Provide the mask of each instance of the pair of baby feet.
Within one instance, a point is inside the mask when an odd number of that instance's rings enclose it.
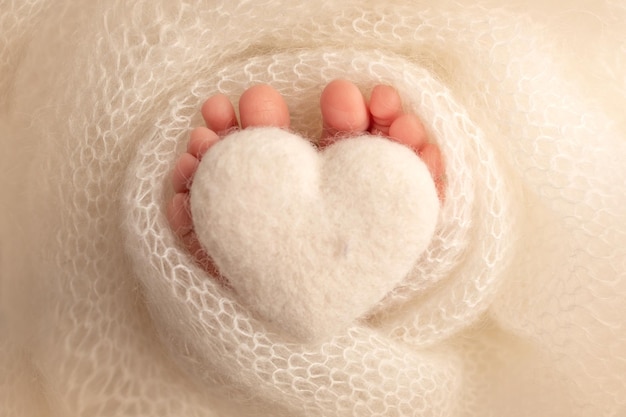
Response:
[[[217,277],[219,273],[197,239],[191,214],[189,192],[193,178],[203,156],[213,144],[233,129],[253,127],[276,127],[288,129],[290,125],[289,111],[283,97],[269,85],[257,85],[246,90],[242,95],[239,102],[240,124],[233,106],[227,97],[221,94],[210,97],[203,105],[201,112],[207,127],[198,127],[191,132],[186,152],[179,157],[172,174],[172,183],[175,193],[167,208],[167,217],[171,227],[197,261],[209,272]],[[355,84],[345,80],[335,80],[328,84],[321,95],[320,104],[323,122],[323,132],[318,144],[321,149],[343,138],[368,134],[382,136],[408,146],[421,157],[432,175],[440,200],[445,198],[445,174],[442,156],[438,145],[429,142],[423,124],[416,115],[403,113],[401,99],[395,88],[385,85],[378,85],[373,89],[368,103]]]

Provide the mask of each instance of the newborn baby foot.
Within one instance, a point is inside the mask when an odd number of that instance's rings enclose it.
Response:
[[[189,192],[194,175],[206,151],[232,129],[253,127],[277,127],[287,129],[290,123],[287,105],[281,95],[269,85],[257,85],[245,91],[239,101],[240,125],[237,120],[234,108],[226,96],[219,94],[211,97],[203,104],[201,112],[207,126],[192,130],[186,152],[179,158],[172,174],[172,183],[175,193],[167,208],[167,217],[172,229],[203,268],[216,277],[219,273],[199,242],[195,232],[191,213]],[[421,157],[432,175],[440,200],[444,201],[445,193],[444,165],[439,146],[429,143],[423,124],[415,114],[403,114],[400,96],[396,90],[390,86],[380,85],[373,89],[369,105],[357,87],[349,81],[335,79],[324,90],[319,101],[323,119],[323,132],[319,145],[323,148],[343,138],[365,134],[380,135],[409,147]]]
[[[287,105],[281,95],[271,87],[266,85],[260,85],[249,88],[240,98],[239,107],[241,125],[238,123],[234,108],[227,97],[220,94],[211,97],[203,104],[201,112],[207,127],[198,127],[191,132],[186,152],[178,159],[171,177],[172,183],[175,193],[167,208],[167,218],[174,232],[180,237],[188,251],[192,254],[202,267],[214,276],[219,276],[219,272],[199,241],[194,230],[190,207],[190,197],[189,193],[194,175],[203,156],[209,148],[228,132],[236,128],[261,127],[276,127],[288,129],[290,123]]]
[[[323,92],[320,101],[324,127],[320,145],[326,146],[344,137],[356,136],[368,133],[383,136],[407,146],[414,150],[426,164],[433,178],[441,201],[445,199],[445,171],[442,157],[439,147],[435,144],[429,142],[424,126],[418,116],[414,114],[404,114],[400,97],[398,93],[393,87],[385,85],[378,85],[373,89],[368,106],[363,96],[355,85],[345,80],[336,80],[328,84]]]

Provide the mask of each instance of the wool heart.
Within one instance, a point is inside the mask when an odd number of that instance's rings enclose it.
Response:
[[[410,272],[421,252],[425,250],[434,232],[439,210],[436,189],[426,166],[409,148],[380,137],[366,136],[341,140],[321,152],[300,136],[275,128],[256,128],[232,133],[213,146],[204,157],[195,175],[191,191],[191,209],[198,238],[235,291],[241,302],[273,329],[302,342],[318,341],[335,334],[366,313]]]

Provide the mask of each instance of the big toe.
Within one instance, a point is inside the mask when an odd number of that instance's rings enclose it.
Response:
[[[355,135],[367,131],[369,124],[369,115],[365,99],[357,86],[346,80],[339,79],[329,83],[323,91],[320,98],[320,105],[323,121],[323,141],[338,135]]]
[[[240,98],[239,105],[241,128],[254,127],[271,127],[288,128],[290,124],[289,113],[287,105],[280,93],[270,86],[265,84],[252,87],[245,91]]]

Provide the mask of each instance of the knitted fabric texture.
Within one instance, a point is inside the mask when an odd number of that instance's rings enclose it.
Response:
[[[0,207],[0,416],[464,416],[617,416],[626,414],[626,123],[626,9],[619,1],[366,1],[134,1],[0,0],[0,179],[5,196]],[[168,227],[164,212],[172,193],[169,179],[176,157],[184,150],[190,129],[201,124],[199,109],[204,99],[220,91],[235,101],[248,86],[268,82],[284,96],[291,111],[293,132],[306,139],[321,136],[319,96],[327,81],[348,77],[367,95],[376,83],[392,84],[401,94],[405,111],[418,114],[446,161],[447,192],[424,249],[412,240],[415,260],[408,273],[361,306],[340,315],[341,326],[321,327],[307,343],[291,337],[293,326],[276,325],[260,306],[266,300],[225,285],[199,268]],[[391,165],[395,177],[407,172]]]

